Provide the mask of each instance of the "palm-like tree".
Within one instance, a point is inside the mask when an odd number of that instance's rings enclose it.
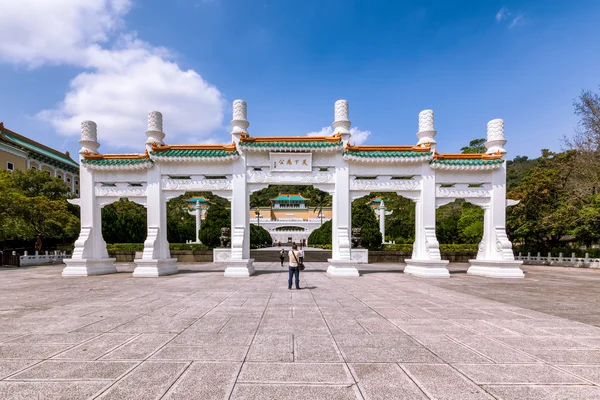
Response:
[[[326,202],[325,196],[320,193],[319,193],[312,196],[315,201],[316,206],[315,207],[313,211],[317,211],[318,209],[318,217],[320,217],[320,224],[322,227],[323,221],[323,214],[322,212],[324,207],[327,205]]]

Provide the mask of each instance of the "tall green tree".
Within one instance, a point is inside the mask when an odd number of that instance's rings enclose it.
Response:
[[[201,226],[200,233],[200,239],[204,245],[212,247],[218,247],[220,243],[221,228],[225,227],[230,228],[231,226],[231,212],[222,205],[218,203],[211,205],[206,214],[206,217]]]
[[[374,249],[381,247],[382,241],[381,233],[379,230],[379,225],[373,209],[368,204],[364,197],[363,198],[356,200],[352,203],[352,228],[361,228],[361,236],[362,246],[367,248]]]
[[[461,149],[461,153],[464,154],[481,154],[486,152],[486,149],[484,145],[486,141],[486,139],[484,138],[481,138],[470,141],[469,145],[462,148]]]
[[[143,243],[147,235],[147,213],[145,207],[135,203],[126,199],[121,199],[118,201],[106,206],[102,210],[102,232],[104,240],[108,243]]]

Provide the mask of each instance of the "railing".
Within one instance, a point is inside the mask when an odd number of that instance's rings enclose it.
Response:
[[[570,257],[565,257],[561,252],[558,256],[554,256],[550,253],[546,256],[542,256],[540,252],[539,252],[533,257],[529,251],[526,256],[521,253],[514,257],[517,260],[521,260],[524,264],[547,265],[595,268],[600,268],[600,258],[590,258],[587,252],[584,257],[576,257],[576,253],[572,253]]]
[[[65,252],[61,252],[55,251],[54,254],[49,254],[48,250],[45,253],[40,255],[36,250],[35,255],[30,255],[25,250],[24,255],[20,256],[20,266],[26,266],[48,264],[53,264],[62,263],[63,258],[69,258],[70,256]]]

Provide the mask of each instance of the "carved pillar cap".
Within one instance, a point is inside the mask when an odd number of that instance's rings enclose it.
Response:
[[[147,139],[145,144],[150,146],[155,143],[158,145],[164,145],[163,138],[164,140],[165,135],[163,132],[163,117],[161,113],[157,111],[150,111],[148,115],[148,128],[146,132]]]
[[[437,133],[434,127],[434,110],[422,110],[418,115],[419,132],[416,135],[419,140],[417,145],[424,145],[428,143],[432,144],[436,144],[435,137]]]
[[[244,100],[238,99],[233,102],[233,110],[232,121],[229,123],[232,127],[231,135],[235,135],[248,134],[247,129],[250,124],[247,119],[247,104]]]
[[[87,120],[81,122],[81,137],[78,143],[82,146],[79,153],[81,154],[86,153],[97,154],[100,146],[97,140],[97,127],[96,123],[92,121]]]
[[[504,134],[504,121],[501,119],[494,119],[489,121],[487,125],[487,140],[485,144],[487,154],[491,154],[495,153],[499,151],[504,154],[506,151],[504,148],[506,142]]]
[[[334,122],[331,124],[334,129],[334,134],[341,134],[344,142],[348,141],[351,135],[349,129],[351,125],[349,118],[349,104],[347,100],[336,100],[334,108]]]

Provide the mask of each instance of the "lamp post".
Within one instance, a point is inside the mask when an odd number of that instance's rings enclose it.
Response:
[[[258,206],[255,212],[255,214],[257,218],[257,226],[261,227],[260,226],[260,218],[261,216],[260,209]]]

